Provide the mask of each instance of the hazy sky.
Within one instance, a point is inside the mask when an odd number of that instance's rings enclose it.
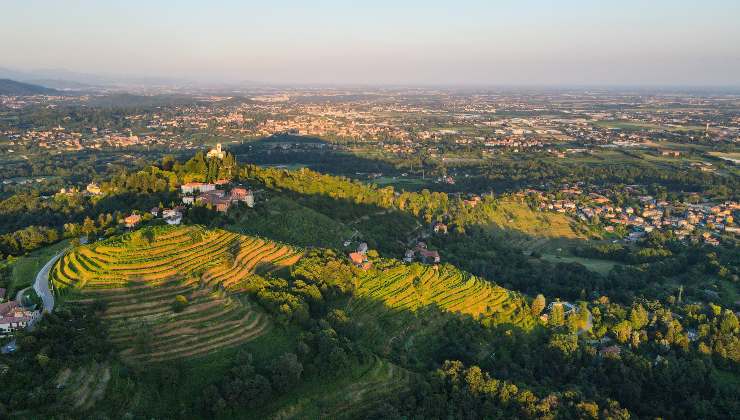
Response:
[[[173,77],[212,81],[254,80],[263,82],[405,84],[627,84],[740,85],[740,0],[626,0],[552,0],[358,1],[282,0],[242,1],[128,0],[124,1],[2,0],[0,7],[0,66],[19,69],[62,68],[80,72]]]

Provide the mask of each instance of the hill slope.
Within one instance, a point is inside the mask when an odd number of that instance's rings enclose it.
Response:
[[[62,94],[59,91],[38,85],[24,83],[8,79],[0,79],[0,95],[17,95],[21,96],[26,95],[53,95]]]
[[[266,273],[295,263],[302,255],[292,248],[257,238],[243,236],[220,230],[207,230],[200,227],[164,227],[141,230],[102,242],[80,247],[64,256],[52,270],[52,281],[57,290],[69,300],[82,303],[103,302],[103,318],[109,321],[113,341],[121,346],[123,357],[134,361],[157,361],[201,355],[214,350],[242,343],[260,335],[269,328],[270,323],[266,315],[252,306],[245,297],[232,293],[255,272]]]

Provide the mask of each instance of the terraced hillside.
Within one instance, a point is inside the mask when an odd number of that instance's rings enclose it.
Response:
[[[244,296],[237,293],[244,282],[256,273],[267,273],[293,264],[302,256],[296,249],[258,238],[239,235],[221,230],[209,230],[199,227],[160,227],[138,231],[102,242],[80,247],[65,255],[53,268],[51,277],[56,290],[70,300],[89,303],[99,301],[104,303],[103,319],[109,320],[112,340],[120,345],[123,357],[136,361],[158,361],[202,355],[213,350],[235,345],[259,336],[271,326],[268,317],[253,307]]]
[[[526,304],[520,295],[460,270],[450,265],[432,266],[416,264],[398,266],[377,272],[367,272],[356,284],[356,297],[348,305],[348,311],[357,316],[371,313],[375,317],[391,317],[400,313],[415,313],[433,306],[444,312],[467,314],[477,318],[490,318],[496,323],[510,323],[528,329],[534,324]]]

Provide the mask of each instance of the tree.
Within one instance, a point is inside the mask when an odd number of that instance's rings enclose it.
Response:
[[[618,323],[612,327],[612,331],[615,336],[619,342],[624,344],[630,339],[632,331],[632,326],[630,322],[626,320],[623,320]]]
[[[177,295],[173,304],[173,311],[177,313],[181,312],[184,310],[188,303],[188,299],[183,295]]]
[[[641,329],[647,325],[648,321],[648,313],[641,304],[636,304],[632,306],[630,311],[629,318],[633,329],[637,330]]]
[[[252,378],[244,381],[243,390],[241,394],[241,403],[249,407],[253,408],[269,400],[272,390],[270,382],[267,378],[262,375],[257,374]]]
[[[96,227],[94,222],[90,217],[86,217],[84,220],[83,225],[81,230],[83,234],[84,234],[89,237],[93,235],[96,231]]]
[[[272,364],[271,371],[271,382],[274,389],[280,392],[285,392],[295,386],[300,380],[303,370],[303,366],[298,360],[297,356],[292,353],[285,353]]]
[[[532,315],[536,317],[539,316],[544,309],[546,305],[546,301],[545,297],[541,294],[538,294],[533,301],[531,305],[531,311]]]
[[[548,322],[549,325],[555,327],[563,326],[565,322],[565,318],[563,305],[557,303],[552,305],[552,309],[550,312]]]

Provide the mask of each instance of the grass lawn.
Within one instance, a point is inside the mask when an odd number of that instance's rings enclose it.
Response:
[[[591,271],[604,275],[608,274],[617,263],[613,261],[569,256],[558,256],[551,254],[542,254],[542,259],[555,263],[561,262],[572,263],[572,262],[581,264]]]
[[[734,306],[736,302],[740,301],[740,295],[738,292],[737,287],[731,282],[727,280],[720,280],[718,283],[720,290],[720,294],[722,301],[723,306],[730,308]]]
[[[65,240],[56,244],[45,247],[34,251],[20,258],[14,263],[11,278],[10,289],[7,296],[13,296],[19,290],[32,285],[39,270],[56,254],[68,246],[69,241]]]
[[[417,178],[402,177],[380,177],[369,181],[369,183],[375,184],[381,187],[392,186],[397,189],[401,189],[411,191],[417,191],[430,185],[431,180],[424,180]]]
[[[251,235],[258,235],[299,246],[318,246],[339,248],[343,242],[351,236],[354,230],[327,216],[284,197],[274,197],[256,208],[245,211],[236,223],[232,225],[227,229]]]

